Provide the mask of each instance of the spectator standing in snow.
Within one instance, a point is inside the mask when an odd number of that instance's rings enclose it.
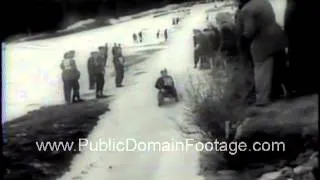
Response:
[[[64,87],[64,94],[65,100],[67,104],[79,102],[80,102],[84,101],[80,98],[80,96],[79,92],[80,86],[78,81],[80,77],[80,73],[77,68],[76,63],[74,59],[75,51],[71,50],[73,51],[68,51],[68,52],[64,54],[64,58],[61,63],[60,66],[60,67],[62,70],[62,76]],[[72,101],[71,100],[71,93],[73,90],[73,94]]]
[[[107,64],[108,56],[109,46],[108,48],[108,43],[106,43],[104,48],[105,54],[105,58],[106,62],[105,63],[105,67]]]
[[[239,53],[237,43],[237,39],[238,39],[236,31],[236,27],[234,23],[233,16],[231,13],[221,12],[223,13],[218,13],[216,16],[216,21],[220,29],[221,39],[220,53],[224,55],[222,56],[226,57],[227,61],[226,61],[228,65],[237,63],[239,55]]]
[[[254,78],[256,101],[256,105],[265,105],[272,101],[272,98],[281,94],[280,92],[282,88],[281,83],[283,77],[281,74],[281,70],[285,63],[285,48],[287,44],[287,40],[285,35],[280,26],[276,22],[274,11],[270,3],[266,0],[251,0],[245,2],[243,6],[240,10],[237,19],[242,26],[240,30],[242,35],[251,40],[250,45],[250,51],[253,61]]]
[[[118,50],[121,57],[122,55],[122,49],[121,44],[118,44]]]
[[[136,44],[137,42],[137,34],[135,33],[133,33],[133,40]]]
[[[212,47],[210,39],[207,36],[207,35],[200,30],[195,29],[194,31],[193,29],[194,35],[194,50],[195,56],[194,63],[194,68],[196,68],[199,61],[200,61],[200,68],[209,68],[209,56],[212,52]]]
[[[124,58],[121,51],[121,47],[119,48],[120,47],[116,48],[116,51],[114,56],[113,57],[113,62],[116,74],[115,80],[115,84],[117,88],[122,87],[123,87],[122,83],[124,76]]]
[[[139,35],[139,41],[142,42],[143,40],[142,32],[140,30]]]
[[[106,97],[103,93],[103,89],[105,81],[104,77],[105,73],[105,67],[104,62],[105,64],[104,56],[104,52],[102,51],[100,51],[95,59],[95,68],[96,86],[96,98],[102,98]]]
[[[166,42],[168,38],[168,33],[166,28],[164,31],[164,36]]]
[[[117,47],[117,44],[115,42],[114,45],[112,48],[112,52],[113,58],[115,55]]]
[[[89,89],[92,90],[95,88],[95,82],[96,84],[95,75],[95,60],[98,56],[98,52],[92,52],[91,55],[88,60],[87,64],[89,79]]]
[[[103,63],[105,67],[107,60],[106,51],[105,47],[101,46],[98,48],[99,52],[99,56],[101,56],[101,59],[102,57],[104,63]]]

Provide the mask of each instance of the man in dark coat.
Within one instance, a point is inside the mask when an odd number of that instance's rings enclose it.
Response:
[[[104,77],[105,75],[105,61],[103,51],[102,53],[101,51],[95,59],[95,68],[96,86],[96,98],[102,98],[107,97],[103,94],[103,90],[105,81]]]
[[[123,87],[122,83],[124,76],[124,58],[122,54],[121,49],[118,47],[117,46],[115,54],[113,58],[113,62],[116,74],[115,80],[115,84],[117,88]]]
[[[219,50],[221,42],[220,32],[219,32],[218,28],[213,25],[210,24],[208,27],[209,28],[204,29],[203,33],[207,38],[210,42],[209,46],[210,46],[207,53],[208,53],[208,58],[213,62],[214,59],[216,55]]]
[[[139,35],[139,39],[141,43],[143,40],[142,32],[140,31],[138,35]]]
[[[80,98],[80,96],[79,92],[80,86],[78,81],[80,77],[80,73],[78,69],[77,68],[74,58],[75,51],[71,50],[73,51],[68,51],[68,52],[64,54],[64,58],[61,63],[60,66],[60,67],[62,70],[62,77],[64,85],[64,94],[65,100],[67,104],[80,102],[84,101]],[[73,94],[72,101],[71,100],[71,93],[73,90]]]
[[[115,56],[117,47],[117,44],[115,42],[114,45],[112,48],[112,55]]]
[[[194,30],[194,43],[195,49],[194,51],[195,55],[194,64],[194,68],[198,67],[197,66],[197,64],[200,60],[200,68],[208,68],[210,67],[209,58],[212,53],[212,47],[211,42],[205,33],[204,33],[200,30]]]
[[[136,44],[137,40],[137,34],[135,33],[133,33],[133,40]]]
[[[249,0],[239,0],[238,9],[235,15],[235,24],[237,36],[237,45],[239,53],[239,64],[237,65],[242,65],[242,71],[241,71],[244,78],[244,86],[246,94],[245,96],[245,100],[248,105],[255,103],[256,99],[255,89],[254,78],[254,74],[253,67],[254,67],[250,49],[251,43],[253,38],[250,38],[246,37],[242,34],[243,28],[243,21],[240,17],[240,11],[243,7]]]
[[[95,81],[96,83],[95,76],[95,60],[98,56],[98,52],[92,52],[91,55],[88,60],[87,64],[89,79],[89,89],[92,90],[95,88]]]
[[[121,57],[122,55],[122,49],[121,44],[118,44],[117,48],[118,46],[118,50]]]
[[[164,36],[166,42],[168,38],[168,30],[166,28],[164,31]]]
[[[105,67],[107,65],[108,55],[109,48],[108,43],[106,43],[104,49],[105,54],[105,58],[106,62],[105,63]]]
[[[107,59],[106,50],[104,46],[101,46],[98,48],[99,52],[98,50],[99,53],[99,57],[100,55],[103,60],[104,67],[105,65],[106,67]]]
[[[275,16],[273,9],[270,3],[266,0],[252,0],[247,2],[239,12],[239,20],[242,25],[241,34],[249,39],[252,39],[250,46],[250,50],[254,64],[254,77],[256,96],[256,105],[265,105],[271,101],[272,91],[275,88],[272,82],[273,77],[274,63],[275,58],[281,60],[277,55],[284,51],[287,43],[286,37],[280,26],[276,23]]]

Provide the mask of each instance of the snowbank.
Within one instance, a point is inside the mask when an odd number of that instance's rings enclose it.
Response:
[[[97,20],[93,19],[86,19],[88,20],[83,20],[75,23],[69,26],[63,30],[60,31],[68,31],[73,30],[79,28],[83,28],[89,24],[91,24],[95,22]]]

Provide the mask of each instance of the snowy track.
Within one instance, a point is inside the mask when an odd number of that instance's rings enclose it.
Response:
[[[196,9],[192,17],[183,22],[183,28],[175,33],[167,49],[160,52],[151,57],[140,66],[148,67],[147,72],[136,79],[138,83],[121,90],[121,94],[111,103],[110,107],[111,111],[103,116],[96,127],[88,138],[89,142],[98,142],[99,138],[105,141],[109,139],[124,140],[133,138],[138,141],[149,142],[183,142],[186,140],[179,131],[176,124],[177,121],[182,121],[184,114],[184,102],[170,105],[160,108],[157,106],[156,95],[157,91],[154,88],[155,79],[159,76],[159,72],[162,68],[166,67],[176,80],[178,91],[183,94],[184,92],[184,86],[187,80],[187,71],[192,72],[192,35],[191,37],[192,29],[196,23],[200,23],[203,15],[201,9]],[[202,179],[198,174],[198,153],[194,149],[190,148],[188,152],[175,151],[165,152],[143,152],[139,151],[129,152],[92,152],[89,147],[76,156],[71,166],[71,170],[62,176],[59,180],[79,179],[84,180],[94,179],[125,180],[130,179],[151,180]]]

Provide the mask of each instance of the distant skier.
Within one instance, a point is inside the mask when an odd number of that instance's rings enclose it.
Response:
[[[164,36],[166,42],[168,38],[168,33],[166,28],[164,31]]]
[[[78,81],[80,77],[80,73],[78,69],[77,68],[74,58],[75,51],[71,50],[73,51],[69,51],[64,54],[64,58],[61,63],[60,66],[60,67],[62,70],[62,76],[64,87],[64,94],[65,100],[67,104],[79,102],[80,102],[84,101],[80,98],[80,96],[79,92],[80,86]],[[73,93],[72,102],[71,99],[71,93],[73,89]]]
[[[142,42],[143,40],[142,32],[140,30],[139,35],[139,41]]]
[[[117,47],[115,53],[115,55],[113,57],[113,62],[116,74],[115,83],[115,84],[117,88],[122,87],[123,87],[122,83],[124,76],[124,58],[121,51],[121,47]]]
[[[180,18],[178,16],[176,19],[176,24],[179,24]]]
[[[158,30],[156,36],[158,40],[160,37],[160,30]]]
[[[87,64],[89,79],[89,89],[92,90],[95,88],[95,82],[96,84],[95,77],[95,60],[98,56],[98,52],[91,52],[91,55],[88,60]]]
[[[96,87],[96,98],[102,98],[106,97],[103,93],[103,89],[105,81],[104,77],[105,73],[105,61],[103,52],[100,51],[95,59],[95,69]]]

